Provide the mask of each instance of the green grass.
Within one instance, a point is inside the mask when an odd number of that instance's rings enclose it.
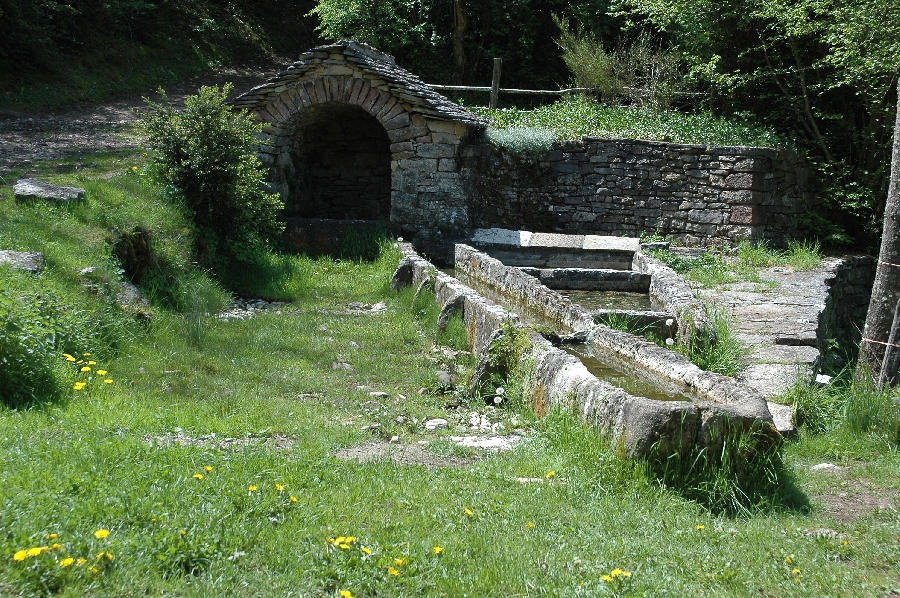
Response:
[[[89,186],[87,203],[70,209],[15,205],[6,186],[0,190],[0,244],[4,248],[45,251],[48,265],[41,275],[8,274],[16,291],[50,289],[70,310],[84,335],[72,355],[96,363],[84,374],[57,355],[71,382],[86,381],[85,388],[28,409],[0,409],[0,594],[80,596],[336,596],[343,589],[355,596],[566,595],[818,596],[883,595],[897,585],[896,564],[900,559],[896,510],[868,511],[846,520],[823,507],[831,487],[807,468],[825,459],[848,467],[847,482],[865,477],[868,491],[886,496],[900,488],[897,448],[877,430],[805,435],[785,446],[782,465],[763,467],[770,488],[746,501],[741,516],[722,516],[737,487],[720,475],[683,465],[677,477],[621,458],[591,429],[558,411],[535,423],[512,411],[453,404],[454,396],[436,392],[436,370],[473,365],[465,354],[452,361],[434,350],[436,306],[410,289],[397,293],[386,286],[399,255],[387,244],[373,262],[272,254],[241,292],[292,301],[280,311],[227,322],[203,315],[191,301],[174,299],[179,289],[200,288],[213,304],[220,292],[215,281],[190,266],[183,216],[137,174],[123,174],[133,157],[120,155],[96,170],[48,178]],[[119,279],[105,238],[110,226],[150,226],[162,256],[149,324],[123,315],[78,282],[77,270],[93,264],[110,283]],[[335,451],[398,435],[404,445],[436,440],[428,452],[434,458],[471,456],[447,441],[476,409],[511,428],[524,425],[525,438],[512,452],[481,455],[468,466],[440,467],[337,459]],[[438,341],[462,350],[464,329],[453,321]],[[388,304],[381,314],[357,314],[345,309],[350,301]],[[450,420],[448,431],[424,433],[421,423],[435,416]],[[43,546],[49,550],[16,562],[16,552]],[[84,565],[59,566],[67,558],[86,558]],[[807,533],[822,528],[835,529],[835,537]],[[604,581],[617,567],[632,574]],[[185,324],[188,317],[200,319],[199,333]],[[388,398],[372,399],[372,391],[388,392]],[[778,500],[779,492],[799,500]]]
[[[806,242],[790,241],[787,251],[772,249],[763,244],[743,240],[731,252],[706,252],[697,257],[683,257],[670,250],[650,251],[648,254],[664,262],[688,280],[710,289],[724,284],[747,282],[767,284],[760,276],[760,270],[774,266],[787,266],[796,271],[808,271],[821,265],[822,255],[818,241]]]
[[[492,110],[484,107],[468,107],[474,112],[489,119],[496,129],[535,128],[549,130],[559,140],[578,139],[584,136],[592,136],[637,139],[693,144],[744,146],[787,147],[789,143],[771,131],[755,125],[715,116],[708,113],[687,114],[672,110],[654,110],[647,108],[605,105],[583,96],[565,96],[557,102],[530,110],[510,108]]]

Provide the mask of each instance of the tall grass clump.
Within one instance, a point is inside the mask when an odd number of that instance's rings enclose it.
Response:
[[[273,241],[283,232],[284,226],[278,219],[278,212],[284,207],[277,194],[267,192],[264,184],[265,170],[255,153],[258,142],[255,135],[262,129],[246,111],[235,112],[225,103],[232,85],[227,84],[220,90],[217,86],[200,88],[197,94],[186,99],[184,109],[179,111],[170,103],[155,103],[146,99],[149,109],[141,118],[140,124],[154,153],[151,159],[155,178],[162,184],[168,186],[184,204],[193,222],[196,255],[203,266],[221,268],[235,262],[252,263],[273,246]]]
[[[537,157],[551,149],[555,138],[553,131],[542,127],[517,126],[506,128],[488,128],[485,132],[485,138],[488,142],[513,154],[523,157]]]
[[[705,313],[715,332],[715,339],[702,335],[695,334],[689,344],[682,342],[677,342],[675,348],[693,363],[704,370],[729,376],[733,376],[744,366],[743,359],[748,352],[748,348],[737,339],[728,316],[720,309],[708,306],[704,306]]]

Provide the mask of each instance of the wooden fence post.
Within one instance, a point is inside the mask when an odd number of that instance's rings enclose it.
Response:
[[[489,106],[492,110],[497,107],[499,92],[502,58],[493,58],[493,68],[492,85],[490,95]]]

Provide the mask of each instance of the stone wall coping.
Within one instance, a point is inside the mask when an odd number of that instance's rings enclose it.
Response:
[[[796,157],[796,152],[786,148],[776,148],[764,146],[726,146],[702,144],[692,144],[635,138],[584,136],[579,140],[584,143],[638,143],[644,145],[657,146],[664,149],[688,151],[715,154],[738,155],[775,158],[787,156]],[[572,140],[563,140],[556,142],[554,146],[573,142],[579,139]]]
[[[469,239],[474,245],[510,248],[533,248],[571,250],[576,249],[584,251],[615,252],[635,253],[640,251],[640,242],[638,238],[592,235],[573,235],[524,231],[516,231],[498,228],[476,229]]]

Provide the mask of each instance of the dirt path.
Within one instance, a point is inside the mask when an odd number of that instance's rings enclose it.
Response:
[[[7,111],[0,112],[0,176],[13,170],[24,168],[37,161],[48,160],[59,160],[100,151],[131,149],[138,147],[141,140],[135,134],[132,126],[136,118],[132,110],[144,107],[142,95],[148,95],[155,100],[160,99],[153,89],[148,92],[100,104],[81,107],[62,113],[27,113]],[[270,59],[253,61],[207,72],[167,88],[168,97],[176,104],[182,104],[186,96],[195,92],[202,85],[221,85],[230,81],[235,86],[232,95],[238,95],[264,82],[291,63],[289,57],[277,57]]]

